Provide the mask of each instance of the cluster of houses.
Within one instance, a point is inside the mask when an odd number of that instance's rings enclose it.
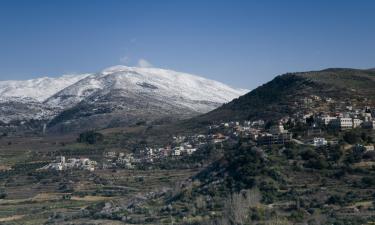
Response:
[[[110,151],[105,153],[104,157],[106,160],[107,161],[103,162],[103,168],[117,168],[117,167],[129,169],[133,169],[135,164],[140,162],[140,160],[134,157],[134,154],[130,153],[131,154],[127,154],[122,152],[117,153],[119,152]]]
[[[338,140],[331,140],[329,141],[325,139],[324,130],[330,128],[341,130],[345,130],[357,128],[370,129],[375,129],[375,109],[371,109],[370,107],[365,107],[362,109],[354,109],[348,106],[345,112],[341,112],[330,114],[321,113],[317,114],[313,113],[298,113],[292,116],[288,116],[279,120],[278,124],[272,126],[268,129],[265,128],[265,121],[261,120],[240,122],[236,121],[228,122],[215,125],[208,127],[211,129],[221,129],[227,130],[226,134],[228,138],[237,137],[247,137],[258,145],[263,145],[284,144],[292,141],[301,144],[306,144],[318,147],[330,144],[337,144]],[[305,137],[301,140],[293,139],[293,134],[284,128],[288,123],[295,124],[298,122],[308,124],[309,127]],[[314,98],[305,99],[304,102],[309,102],[318,99],[318,95]],[[334,100],[328,99],[325,101],[332,101]]]
[[[318,120],[319,124],[343,130],[347,129],[351,129],[355,128],[360,127],[368,129],[374,129],[375,127],[375,120],[372,118],[370,113],[369,112],[367,116],[361,117],[357,115],[349,114],[344,114],[340,113],[339,115],[333,116],[328,115],[320,116],[317,117],[317,122]]]
[[[94,171],[97,164],[97,162],[93,161],[88,158],[70,158],[66,160],[65,156],[58,156],[55,161],[41,168],[40,170],[55,170],[60,171],[74,169],[83,170]]]
[[[139,155],[141,161],[152,162],[156,160],[168,157],[178,157],[186,155],[191,155],[200,148],[204,146],[208,143],[208,139],[213,138],[208,135],[204,135],[198,134],[200,135],[184,136],[174,136],[170,144],[164,146],[160,146],[146,147],[140,150]],[[222,137],[218,137],[218,139],[220,138]]]
[[[269,130],[265,130],[265,121],[261,120],[254,121],[242,121],[244,122],[235,121],[214,125],[209,127],[210,130],[221,130],[224,134],[220,133],[215,135],[226,137],[222,139],[224,140],[242,138],[246,138],[252,141],[258,145],[284,144],[292,141],[292,134],[286,130],[281,122],[273,126],[271,126]]]
[[[140,149],[138,149],[136,154],[130,153],[124,153],[122,152],[118,153],[113,151],[105,153],[104,157],[106,158],[105,166],[103,167],[108,168],[121,167],[130,169],[134,167],[135,164],[147,162],[147,163],[151,163],[161,159],[164,159],[169,157],[176,158],[187,156],[191,155],[198,150],[206,146],[211,144],[215,145],[219,145],[231,138],[230,137],[221,133],[216,133],[214,134],[199,134],[187,136],[174,136],[170,142],[170,143],[164,146],[146,146]]]
[[[300,112],[293,116],[295,120],[302,122],[306,121],[306,119],[311,118],[318,124],[322,126],[339,129],[343,130],[356,128],[361,127],[367,129],[375,129],[375,109],[368,106],[355,108],[357,107],[347,103],[342,103],[337,105],[331,106],[336,109],[336,113],[321,112],[317,113],[316,110],[314,113],[314,108],[308,108],[308,110],[303,113]]]
[[[262,120],[248,121],[232,121],[215,124],[208,126],[208,130],[207,134],[200,134],[189,136],[177,136],[173,137],[173,141],[169,145],[162,147],[147,147],[140,151],[140,157],[139,161],[145,161],[152,162],[158,159],[168,157],[176,157],[186,155],[190,155],[204,146],[208,145],[221,146],[226,142],[235,141],[239,139],[247,139],[251,142],[259,146],[267,146],[277,144],[285,144],[291,142],[319,147],[331,144],[331,145],[338,144],[338,140],[326,140],[323,130],[330,127],[335,129],[344,130],[356,128],[360,127],[368,129],[375,129],[375,111],[368,107],[359,110],[355,110],[351,107],[347,107],[347,111],[343,113],[327,114],[320,113],[318,114],[310,113],[302,114],[302,120],[300,115],[282,118],[275,124],[269,127],[266,126],[266,121]],[[293,134],[285,128],[288,123],[295,123],[298,121],[307,124],[309,119],[313,122],[309,127],[305,136],[300,140],[293,138]],[[374,146],[365,146],[370,151]],[[332,102],[328,97],[325,101]],[[317,95],[312,101],[318,99]]]

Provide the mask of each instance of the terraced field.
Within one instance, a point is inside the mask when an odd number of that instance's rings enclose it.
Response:
[[[59,224],[63,224],[65,220],[70,223],[79,224],[120,224],[119,222],[102,219],[95,219],[82,215],[86,208],[101,206],[107,203],[126,205],[138,198],[140,199],[154,192],[173,189],[178,183],[183,181],[197,172],[197,170],[151,170],[99,169],[93,172],[77,170],[73,171],[58,172],[38,171],[39,167],[51,160],[56,153],[70,149],[73,155],[81,155],[85,153],[92,158],[100,159],[103,152],[94,150],[87,154],[89,148],[93,150],[93,146],[77,146],[74,137],[64,136],[65,137],[29,138],[13,138],[0,140],[0,161],[2,168],[0,172],[0,189],[7,195],[0,202],[0,224],[33,224],[38,225],[48,223],[49,219],[60,220]]]

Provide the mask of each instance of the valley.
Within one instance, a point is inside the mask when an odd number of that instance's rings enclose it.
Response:
[[[156,1],[138,0],[0,0],[0,225],[375,225],[375,1],[315,1],[171,0]]]
[[[281,75],[264,85],[210,112],[187,119],[155,123],[139,122],[132,125],[90,129],[79,132],[67,132],[20,136],[4,133],[0,139],[0,224],[179,224],[186,225],[205,224],[209,225],[246,224],[370,224],[375,220],[374,191],[375,170],[374,129],[375,108],[373,90],[374,72],[365,70],[331,69],[320,71]]]

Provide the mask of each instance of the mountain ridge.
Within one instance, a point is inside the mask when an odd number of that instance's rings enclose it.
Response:
[[[0,81],[0,99],[6,100],[7,99],[13,99],[22,98],[26,99],[28,98],[36,100],[42,102],[50,96],[59,91],[65,88],[90,75],[91,74],[78,74],[76,75],[64,75],[56,78],[50,77],[42,77],[33,79],[25,80],[14,80]]]

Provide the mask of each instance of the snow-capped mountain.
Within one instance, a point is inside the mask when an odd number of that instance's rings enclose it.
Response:
[[[151,68],[142,68],[122,66],[115,66],[104,70],[100,73],[91,75],[66,88],[49,98],[46,102],[51,105],[66,108],[74,105],[91,96],[103,96],[115,91],[125,91],[124,95],[129,92],[136,95],[150,96],[161,101],[166,101],[182,108],[187,108],[193,111],[202,113],[207,112],[226,102],[228,102],[237,97],[247,92],[246,90],[234,89],[226,85],[219,82],[188,74],[163,69]]]
[[[0,120],[7,122],[16,119],[29,119],[50,120],[50,125],[54,126],[58,124],[74,124],[79,127],[92,126],[113,126],[121,124],[128,124],[138,121],[151,121],[168,117],[179,118],[186,118],[212,110],[225,103],[248,92],[243,89],[235,89],[219,82],[193,75],[169,70],[154,68],[142,68],[122,66],[114,66],[94,74],[70,75],[57,78],[42,78],[24,81],[0,81]],[[28,109],[32,109],[31,113],[27,114]]]

